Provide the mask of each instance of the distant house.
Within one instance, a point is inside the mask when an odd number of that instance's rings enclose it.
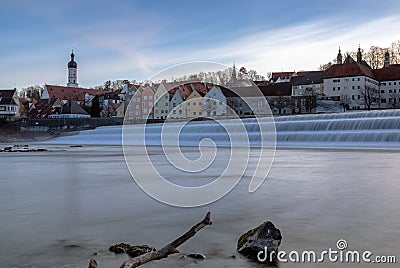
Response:
[[[223,116],[227,115],[227,100],[225,96],[219,87],[215,86],[213,86],[207,93],[204,97],[203,109],[205,117],[206,116]]]
[[[61,111],[60,113],[54,112],[47,117],[51,118],[90,118],[90,115],[81,107],[74,101],[72,100],[68,100],[68,101],[62,104]]]
[[[169,90],[174,87],[174,83],[161,82],[163,83],[160,83],[154,95],[155,102],[154,105],[154,119],[166,119],[169,113],[169,105],[170,107],[169,100],[170,99]]]
[[[274,115],[278,115],[291,114],[292,112],[292,83],[288,82],[282,82],[280,83],[269,83],[258,86],[268,102],[271,110]]]
[[[98,96],[107,94],[110,91],[82,88],[74,87],[70,87],[51,85],[45,85],[41,98],[42,99],[53,99],[55,98],[60,100],[65,103],[70,100],[75,101],[78,105],[83,106],[91,106],[91,102],[94,96],[98,95]]]
[[[193,89],[192,93],[187,97],[185,103],[184,102],[185,108],[185,113],[187,118],[198,117],[203,115],[203,105],[205,93],[201,91],[197,91],[196,89]]]
[[[169,110],[170,108],[170,113],[169,118],[185,118],[186,116],[186,112],[183,104],[182,104],[184,100],[183,99],[181,95],[181,91],[177,88],[174,94],[171,94],[170,105]]]
[[[155,92],[154,89],[149,86],[145,86],[142,90],[141,95],[141,99],[142,103],[141,108],[141,115],[143,120],[152,119],[154,118],[154,96]]]
[[[16,93],[16,89],[3,89],[1,90],[0,91],[0,118],[2,118],[6,120],[11,120],[16,118],[19,117],[19,100]]]

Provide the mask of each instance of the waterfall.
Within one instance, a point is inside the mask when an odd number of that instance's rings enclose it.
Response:
[[[264,133],[264,138],[273,140],[274,131],[276,127],[276,139],[278,147],[289,147],[300,148],[309,147],[318,148],[322,147],[367,148],[400,149],[400,110],[383,110],[385,111],[353,112],[333,114],[303,115],[279,117],[274,118],[275,125],[271,119],[261,119],[260,124],[267,126],[268,132]],[[233,135],[247,135],[239,130],[239,120],[223,120],[225,126],[229,126],[229,135],[222,125],[214,121],[192,121],[183,127],[179,136],[179,145],[184,146],[197,146],[202,139],[210,137],[217,145],[228,146]],[[122,126],[112,126],[110,127],[102,127],[92,130],[81,131],[76,135],[65,136],[46,142],[54,144],[89,144],[120,145],[122,138]],[[147,145],[161,145],[161,132],[163,127],[167,129],[167,137],[164,141],[176,139],[176,122],[166,124],[148,124],[145,129],[145,140]],[[261,140],[260,129],[256,119],[242,119],[251,145],[255,146],[259,145]],[[143,135],[139,135],[143,129],[143,125],[128,125],[125,134],[125,141],[132,145],[143,144]]]

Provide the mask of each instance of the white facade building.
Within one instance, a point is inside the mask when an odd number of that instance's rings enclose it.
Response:
[[[204,115],[207,116],[223,116],[227,115],[226,98],[222,92],[218,87],[214,86],[213,86],[207,93],[204,97],[203,106]]]

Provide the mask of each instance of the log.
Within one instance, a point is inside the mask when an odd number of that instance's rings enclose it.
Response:
[[[123,268],[130,268],[137,267],[151,261],[160,259],[168,257],[168,255],[180,252],[176,249],[184,243],[189,239],[194,236],[197,232],[206,226],[212,224],[210,216],[210,212],[208,212],[203,220],[195,225],[183,235],[176,239],[159,250],[152,252],[147,253],[131,259],[123,263],[120,267]]]

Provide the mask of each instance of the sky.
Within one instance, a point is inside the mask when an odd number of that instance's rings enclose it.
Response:
[[[244,66],[265,76],[268,72],[283,71],[315,70],[322,64],[334,60],[340,45],[343,52],[356,50],[359,45],[367,51],[371,45],[386,47],[393,41],[400,40],[400,0],[376,1],[321,0],[317,1],[260,1],[254,0],[242,1],[230,0],[164,1],[160,0],[84,1],[46,1],[1,0],[0,9],[0,88],[23,88],[28,86],[50,84],[67,85],[67,63],[73,48],[78,66],[78,82],[81,87],[91,87],[102,84],[107,80],[124,79],[142,81],[170,66],[191,61],[210,61],[232,66],[235,61],[237,66]]]

